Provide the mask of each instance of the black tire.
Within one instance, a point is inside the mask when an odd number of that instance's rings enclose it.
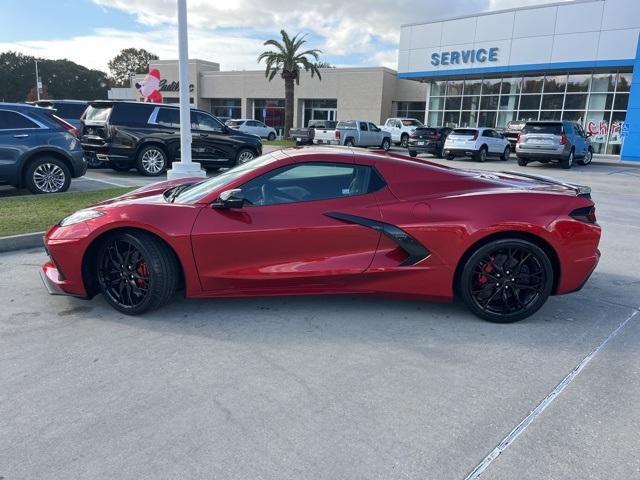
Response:
[[[410,156],[410,157],[414,157],[414,158],[418,155],[417,151],[408,150],[410,151],[408,152]]]
[[[149,145],[142,148],[138,154],[136,166],[139,173],[145,176],[149,176],[149,177],[162,175],[166,171],[168,164],[167,155],[163,148],[156,145]]]
[[[574,158],[575,154],[574,155],[574,150],[572,149],[569,154],[566,158],[561,158],[560,162],[560,166],[564,169],[570,169],[573,165]]]
[[[110,166],[114,171],[123,172],[128,172],[132,168],[131,164],[125,163],[114,162],[110,162]]]
[[[389,150],[391,147],[391,142],[389,138],[384,138],[382,142],[381,147],[384,151],[389,151]]]
[[[267,138],[269,141],[273,141],[277,138],[276,137],[275,133],[271,132],[272,133],[269,133]]]
[[[451,154],[447,154],[446,158],[448,159],[446,160],[453,160],[455,157],[455,155]]]
[[[349,138],[345,140],[345,144],[344,145],[348,147],[353,147],[355,146],[354,142],[352,138]]]
[[[485,162],[488,154],[488,150],[486,146],[483,145],[475,156],[475,160],[481,163]]]
[[[24,182],[29,191],[34,194],[58,193],[67,191],[70,185],[71,179],[71,174],[69,169],[64,162],[56,158],[47,156],[40,156],[30,163],[24,174]]]
[[[589,165],[592,161],[593,156],[593,152],[591,148],[589,148],[586,153],[584,158],[580,159],[577,163],[581,165]]]
[[[235,164],[238,165],[246,163],[256,158],[255,152],[253,150],[246,148],[242,148],[237,152],[235,160]]]
[[[458,290],[467,307],[477,316],[488,321],[500,323],[508,323],[518,321],[528,317],[537,311],[546,301],[552,291],[554,276],[552,264],[544,250],[530,241],[515,238],[497,240],[481,246],[465,262],[459,280]]]
[[[400,144],[401,147],[406,148],[408,147],[408,143],[409,135],[405,133],[401,135],[401,139]]]
[[[435,155],[437,159],[438,158],[440,159],[444,158],[444,152],[442,148],[438,150]]]
[[[528,160],[524,158],[518,158],[517,161],[519,166],[526,167],[528,163]]]
[[[504,161],[508,161],[510,158],[511,150],[510,146],[506,146],[501,157],[502,160]]]
[[[129,233],[125,232],[117,232],[107,237],[97,251],[96,266],[97,284],[107,303],[120,312],[130,315],[137,315],[160,307],[172,298],[178,286],[179,280],[179,268],[177,259],[169,247],[156,237],[144,232]]]

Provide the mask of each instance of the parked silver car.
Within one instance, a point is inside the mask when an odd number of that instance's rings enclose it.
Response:
[[[593,154],[593,148],[590,143],[589,137],[580,124],[569,121],[536,121],[534,122],[527,122],[517,139],[516,146],[516,153],[519,165],[524,166],[533,161],[538,161],[544,163],[559,162],[562,168],[570,169],[576,159],[579,164],[584,165],[591,163]]]

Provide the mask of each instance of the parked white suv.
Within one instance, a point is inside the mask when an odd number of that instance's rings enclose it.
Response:
[[[243,132],[252,134],[272,141],[276,139],[277,133],[275,129],[266,125],[258,120],[246,119],[230,119],[225,123],[228,127],[239,130]]]
[[[472,157],[475,161],[484,162],[490,156],[498,157],[505,161],[509,159],[511,153],[511,149],[509,141],[493,128],[459,128],[453,130],[447,137],[443,149],[445,157],[450,160],[457,156],[461,156]]]
[[[394,117],[387,119],[384,125],[379,127],[382,130],[389,132],[391,135],[392,142],[405,148],[408,146],[408,142],[410,135],[414,132],[416,128],[424,126],[422,122],[414,118],[408,118]]]

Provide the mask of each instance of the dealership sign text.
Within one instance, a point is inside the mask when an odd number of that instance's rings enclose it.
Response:
[[[444,65],[452,65],[473,63],[498,62],[498,57],[499,47],[493,47],[487,49],[483,48],[466,50],[446,51],[431,54],[431,63],[433,66]]]

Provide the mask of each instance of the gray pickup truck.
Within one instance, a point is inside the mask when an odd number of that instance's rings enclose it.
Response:
[[[339,122],[336,128],[335,143],[351,147],[377,147],[385,150],[389,150],[391,143],[391,133],[381,129],[373,123],[364,121],[350,120],[352,121],[343,121]]]
[[[304,145],[310,145],[314,143],[315,133],[316,129],[321,130],[334,130],[338,122],[329,120],[311,120],[306,128],[296,128],[290,129],[290,137],[295,140],[297,146]]]

